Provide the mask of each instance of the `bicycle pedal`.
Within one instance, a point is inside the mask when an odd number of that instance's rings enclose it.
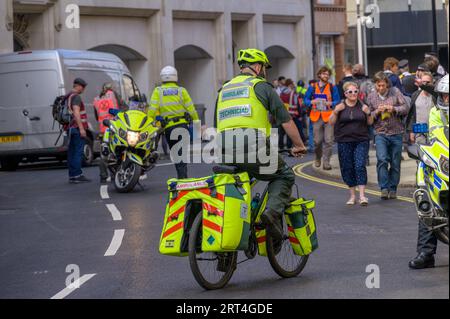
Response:
[[[229,270],[230,266],[233,266],[233,272],[237,267],[235,263],[235,265],[231,265],[232,260],[233,260],[232,256],[219,256],[218,260],[217,271],[222,272],[226,272]]]

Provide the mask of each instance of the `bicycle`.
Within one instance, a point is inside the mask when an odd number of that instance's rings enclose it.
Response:
[[[266,186],[262,194],[256,202],[257,196],[253,197],[252,203],[249,248],[244,251],[247,258],[237,263],[238,251],[227,252],[223,253],[211,252],[202,252],[201,248],[202,238],[202,214],[198,214],[195,218],[190,229],[188,247],[188,253],[191,270],[198,284],[207,290],[221,289],[229,282],[238,264],[254,259],[258,252],[258,244],[256,236],[256,232],[260,230],[265,229],[265,225],[257,221],[265,209],[268,197],[268,186]],[[275,241],[267,230],[266,233],[266,244],[267,256],[274,271],[282,278],[290,278],[298,276],[304,268],[310,255],[300,256],[295,254],[293,250],[288,232],[288,227],[285,218],[285,213],[282,217],[283,231],[283,239],[280,243]],[[231,166],[217,166],[212,169],[215,174],[236,174],[240,172],[237,167]],[[201,268],[203,262],[213,265],[210,270],[203,271]],[[258,182],[255,178],[250,181],[252,192]],[[284,265],[282,261],[286,261],[291,265]],[[211,275],[217,279],[210,279],[208,275]],[[297,191],[297,196],[294,200],[298,198],[298,186],[296,185]],[[203,253],[208,256],[202,257]]]

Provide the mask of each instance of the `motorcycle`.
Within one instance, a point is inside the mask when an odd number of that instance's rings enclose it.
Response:
[[[426,144],[415,144],[408,147],[408,156],[418,161],[417,178],[417,188],[413,196],[419,219],[426,225],[429,230],[434,232],[437,238],[442,242],[449,245],[449,226],[448,222],[449,208],[448,199],[449,201],[449,128],[446,126],[441,128],[436,128],[433,133],[435,137]],[[414,125],[413,129],[413,133],[426,135],[428,132],[428,124],[419,123]]]
[[[158,157],[156,152],[157,144],[157,136],[160,132],[161,128],[156,126],[156,122],[145,113],[138,110],[131,110],[124,112],[119,112],[116,110],[110,110],[110,114],[115,115],[115,120],[104,120],[103,124],[108,127],[103,141],[107,143],[102,148],[102,156],[107,158],[108,167],[112,174],[116,190],[121,193],[129,192],[133,190],[142,175],[154,168]]]

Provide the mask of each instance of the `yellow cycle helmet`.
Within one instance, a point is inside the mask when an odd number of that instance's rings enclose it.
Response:
[[[268,59],[266,54],[262,51],[257,49],[250,48],[248,49],[244,49],[239,51],[238,56],[238,63],[241,67],[242,65],[260,63],[263,65],[267,68],[271,68],[272,67]]]

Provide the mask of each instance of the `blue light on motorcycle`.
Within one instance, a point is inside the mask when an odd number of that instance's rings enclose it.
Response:
[[[109,114],[114,115],[112,116],[117,116],[117,114],[121,111],[117,109],[109,109]]]
[[[413,125],[413,133],[418,134],[427,134],[429,132],[428,125],[427,123],[417,123]]]
[[[159,121],[160,122],[164,120],[165,119],[161,116],[156,116],[156,121]]]

